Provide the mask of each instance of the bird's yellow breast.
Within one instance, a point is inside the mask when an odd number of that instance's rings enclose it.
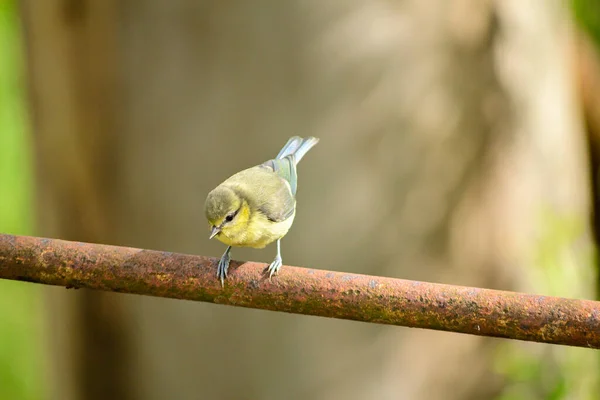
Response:
[[[295,212],[288,218],[280,222],[274,222],[270,220],[263,214],[259,212],[252,212],[245,201],[240,210],[239,215],[235,224],[230,226],[224,227],[216,237],[220,241],[229,246],[241,247],[262,248],[286,235],[293,223]]]

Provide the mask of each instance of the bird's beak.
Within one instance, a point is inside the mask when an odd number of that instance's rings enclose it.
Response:
[[[211,239],[217,235],[221,230],[219,227],[215,226],[214,225],[211,231],[211,235],[210,233],[209,239]]]

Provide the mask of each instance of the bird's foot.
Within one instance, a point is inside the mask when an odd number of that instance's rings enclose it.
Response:
[[[274,260],[269,266],[266,271],[269,273],[269,278],[270,280],[273,275],[279,274],[278,273],[281,268],[282,264],[282,260],[281,256],[277,255]]]
[[[222,286],[224,286],[224,281],[226,277],[227,279],[227,273],[230,261],[230,257],[228,252],[226,252],[221,258],[218,264],[217,272],[217,276],[221,281]]]

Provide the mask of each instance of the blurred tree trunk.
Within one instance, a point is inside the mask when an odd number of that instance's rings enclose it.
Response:
[[[576,263],[553,269],[577,248],[590,249],[586,220],[589,212],[584,143],[565,45],[571,30],[559,1],[537,2],[457,0],[453,2],[387,1],[275,1],[243,2],[138,0],[119,3],[105,0],[24,2],[38,158],[40,231],[42,235],[219,256],[225,247],[209,241],[202,210],[205,194],[231,173],[273,156],[291,134],[316,135],[323,140],[301,163],[297,221],[282,245],[284,263],[424,280],[575,296],[591,296],[585,270]],[[510,384],[510,372],[494,370],[497,341],[437,332],[412,330],[134,296],[70,292],[49,290],[54,366],[58,372],[56,398],[164,399],[225,398],[475,399],[492,398]],[[562,377],[552,347],[525,346],[550,360],[536,387],[541,397],[553,389],[544,379]],[[235,259],[272,260],[274,248],[261,251],[234,250]],[[541,285],[549,271],[567,276],[566,285]],[[574,225],[572,236],[555,235],[565,224]],[[523,352],[523,344],[503,344]]]
[[[592,178],[593,218],[593,229],[596,246],[600,245],[600,42],[594,42],[583,30],[574,42],[577,71],[577,80],[581,97],[585,125],[588,142],[590,161],[590,174]],[[600,274],[598,274],[596,282],[596,294],[600,294]],[[600,270],[600,262],[596,259],[596,269]]]
[[[66,1],[51,0],[39,2],[22,1],[22,10],[29,65],[31,106],[37,165],[37,206],[39,233],[44,236],[93,242],[115,243],[117,210],[119,205],[115,203],[116,177],[119,172],[116,110],[117,90],[115,70],[117,63],[116,34],[117,18],[115,1]],[[51,397],[58,399],[131,399],[130,383],[127,371],[130,362],[129,325],[124,316],[124,302],[116,295],[84,291],[74,292],[48,287],[47,317]]]

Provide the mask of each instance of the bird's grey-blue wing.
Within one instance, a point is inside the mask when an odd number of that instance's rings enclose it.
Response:
[[[273,159],[266,162],[261,165],[267,167],[268,167],[276,174],[283,179],[289,183],[291,190],[292,196],[296,196],[297,186],[297,176],[296,163],[293,155],[289,155],[284,158],[280,159]]]

